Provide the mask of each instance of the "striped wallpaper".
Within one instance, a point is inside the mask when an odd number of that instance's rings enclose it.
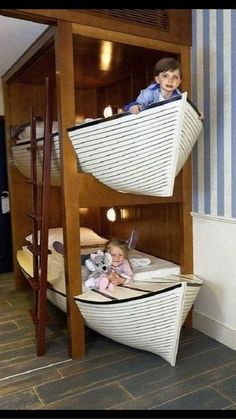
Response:
[[[236,81],[235,77],[236,69],[236,9],[192,9],[192,32],[193,36],[192,53],[192,100],[204,114],[204,130],[193,150],[193,212],[228,218],[236,218]]]

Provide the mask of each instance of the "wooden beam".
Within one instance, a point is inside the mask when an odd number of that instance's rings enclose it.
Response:
[[[182,183],[183,198],[182,205],[182,226],[183,236],[182,247],[181,270],[183,274],[193,273],[193,247],[192,243],[193,239],[191,209],[192,211],[192,161],[191,154],[187,161],[182,170]],[[191,96],[191,53],[190,48],[186,47],[181,47],[181,61],[183,73],[183,79],[182,90],[187,91],[190,98]]]
[[[137,35],[122,32],[114,29],[109,31],[103,28],[98,27],[94,26],[90,26],[77,23],[73,23],[72,27],[73,29],[73,33],[94,38],[112,41],[112,42],[116,42],[148,48],[166,52],[179,54],[181,51],[181,47],[179,44],[175,44],[157,39],[152,39]]]
[[[61,20],[85,25],[92,29],[95,27],[104,29],[109,33],[113,32],[115,28],[119,27],[119,31],[124,34],[131,34],[148,39],[167,41],[172,44],[179,44],[189,46],[191,46],[191,9],[167,9],[168,30],[162,30],[157,27],[150,25],[139,24],[130,20],[125,20],[125,11],[124,14],[124,19],[119,19],[113,16],[99,13],[93,10],[80,8],[82,9],[0,9],[0,14],[43,23],[50,24],[55,24],[56,20]]]
[[[68,329],[70,337],[70,354],[72,358],[77,358],[85,355],[84,328],[84,324],[83,319],[72,296],[78,295],[82,290],[80,255],[80,243],[79,200],[78,179],[77,162],[74,150],[67,134],[66,128],[75,124],[75,107],[74,84],[73,42],[72,31],[72,24],[59,20],[55,44],[56,52],[57,93],[58,107],[58,116],[61,145],[60,148],[61,158],[63,210],[64,248],[65,246],[65,270],[67,299]]]

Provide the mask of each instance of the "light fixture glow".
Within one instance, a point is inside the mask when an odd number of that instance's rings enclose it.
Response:
[[[104,117],[106,118],[112,116],[113,112],[111,105],[109,105],[105,107],[103,113]]]
[[[116,221],[116,212],[114,208],[110,208],[107,212],[106,214],[107,218],[110,222],[112,222]]]
[[[128,209],[120,209],[121,217],[121,219],[128,219],[129,217],[129,213]]]
[[[89,209],[87,208],[79,208],[79,212],[81,215],[88,214]]]
[[[112,43],[108,41],[102,41],[101,46],[100,65],[100,69],[104,71],[110,70],[109,69],[111,64],[112,52]]]

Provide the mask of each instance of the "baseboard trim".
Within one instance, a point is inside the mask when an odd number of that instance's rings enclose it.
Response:
[[[191,216],[194,218],[207,219],[207,220],[223,222],[231,223],[235,224],[236,222],[236,218],[229,218],[229,217],[213,215],[200,213],[195,212],[191,212]]]
[[[225,326],[206,316],[195,311],[193,311],[193,327],[218,341],[234,350],[236,350],[236,331]]]

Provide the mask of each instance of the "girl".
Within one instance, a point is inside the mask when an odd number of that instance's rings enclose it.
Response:
[[[108,278],[113,285],[120,285],[129,283],[133,278],[133,272],[131,268],[130,264],[128,260],[128,249],[127,242],[117,239],[113,239],[108,241],[105,245],[104,251],[110,253],[112,257],[112,264],[111,268],[112,272],[108,276]]]

